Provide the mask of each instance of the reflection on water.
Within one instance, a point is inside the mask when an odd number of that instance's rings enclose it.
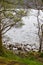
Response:
[[[31,10],[30,15],[29,17],[29,15],[25,17],[21,18],[23,19],[23,23],[26,25],[23,25],[23,26],[19,28],[15,28],[15,27],[11,29],[11,30],[7,32],[7,35],[12,38],[13,42],[16,42],[26,44],[26,43],[30,44],[34,44],[35,43],[38,48],[39,43],[38,45],[39,42],[38,35],[36,34],[38,31],[36,24],[37,26],[37,17],[34,17],[37,15],[37,11],[33,10]],[[35,26],[34,24],[35,22]]]

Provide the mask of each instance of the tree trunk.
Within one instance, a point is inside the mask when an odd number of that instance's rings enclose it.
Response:
[[[41,52],[42,44],[42,38],[40,38],[40,43],[39,52]]]
[[[3,52],[2,41],[2,37],[1,26],[1,22],[0,24],[0,54],[1,56]]]
[[[37,21],[38,23],[38,30],[39,42],[40,42],[39,47],[39,52],[41,52],[42,44],[42,35],[40,35],[40,24],[39,20],[40,10],[38,9]]]
[[[2,36],[0,31],[0,54],[2,51]]]
[[[1,25],[1,13],[0,15],[0,55],[4,54],[3,53],[2,41],[2,36]]]

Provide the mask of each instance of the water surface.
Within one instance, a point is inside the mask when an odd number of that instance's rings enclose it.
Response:
[[[25,25],[23,25],[23,26],[19,28],[15,28],[15,27],[11,29],[11,30],[6,33],[9,37],[11,37],[13,41],[12,40],[13,44],[15,42],[26,44],[36,44],[37,47],[39,47],[39,39],[37,34],[38,32],[37,23],[38,25],[37,20],[37,10],[33,10],[33,8],[30,12],[30,15],[28,11],[28,16],[22,18],[23,22]],[[39,17],[40,18],[42,18],[42,11]]]

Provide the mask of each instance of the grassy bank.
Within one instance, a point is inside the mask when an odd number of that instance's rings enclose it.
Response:
[[[0,55],[0,65],[43,65],[43,53],[30,52],[26,54],[18,54],[18,55],[11,53],[13,52],[9,50],[5,50],[5,55],[4,53],[1,57]]]

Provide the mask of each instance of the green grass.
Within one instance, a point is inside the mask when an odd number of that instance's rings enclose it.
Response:
[[[12,53],[12,51],[6,50],[5,51],[5,55],[4,53],[1,57],[0,55],[0,59],[4,60],[6,63],[12,61],[17,61],[15,62],[23,63],[27,65],[43,65],[43,62],[40,61],[36,59],[34,55],[32,54],[34,53],[28,53],[28,54],[27,58],[24,54],[24,56],[22,55],[17,55]],[[43,54],[42,55],[43,57]],[[20,65],[21,65],[21,64],[20,63]]]

